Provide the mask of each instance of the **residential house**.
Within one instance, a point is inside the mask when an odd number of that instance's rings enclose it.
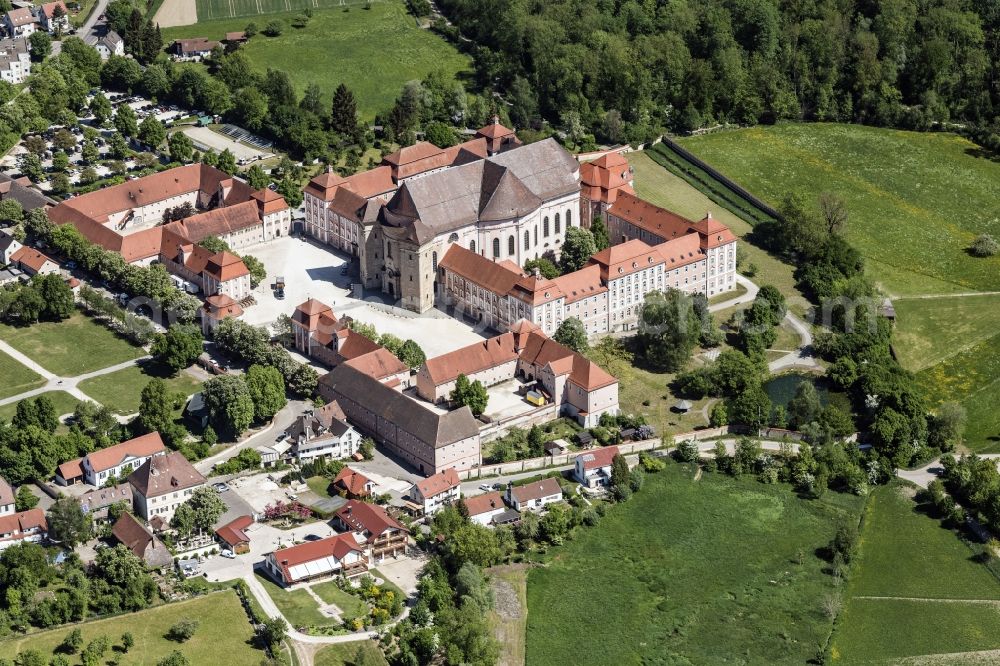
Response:
[[[284,438],[282,440],[269,445],[261,445],[255,449],[261,454],[262,468],[269,468],[283,462],[290,457],[288,454],[293,445]]]
[[[112,55],[119,56],[124,56],[124,41],[118,33],[111,29],[107,29],[99,37],[94,46],[103,60],[109,59]]]
[[[94,489],[84,494],[79,497],[83,511],[89,515],[95,524],[100,524],[108,521],[110,507],[121,502],[131,509],[133,505],[133,496],[131,484],[122,483],[112,487]]]
[[[47,209],[57,203],[34,187],[30,179],[24,176],[15,179],[8,175],[0,173],[0,200],[12,199],[20,203],[25,212],[41,208]],[[0,39],[0,47],[5,43]],[[25,43],[25,40],[20,40]]]
[[[575,457],[574,476],[578,482],[586,488],[592,489],[610,485],[613,458],[620,453],[617,446],[610,446],[581,453]]]
[[[409,530],[385,511],[384,507],[351,499],[335,513],[334,523],[337,529],[353,534],[354,538],[363,549],[370,562],[377,563],[388,557],[396,557],[408,551]]]
[[[5,266],[11,265],[15,263],[13,256],[24,246],[11,235],[0,232],[0,265]]]
[[[170,46],[168,50],[177,60],[200,60],[211,55],[213,48],[221,44],[220,42],[198,37],[200,38],[181,39],[175,40]]]
[[[276,580],[286,586],[301,582],[335,575],[356,576],[366,572],[368,568],[363,548],[359,545],[351,533],[345,533],[316,541],[308,542],[275,551],[268,554],[265,560],[265,570]]]
[[[333,491],[350,499],[363,498],[371,496],[374,493],[375,483],[361,473],[345,465],[338,473],[331,484]]]
[[[479,425],[467,406],[443,414],[431,409],[421,402],[412,398],[347,364],[342,364],[320,378],[317,391],[326,402],[337,401],[352,424],[424,474],[433,474],[448,468],[469,469],[481,464]]]
[[[224,546],[235,554],[243,554],[250,552],[250,538],[245,531],[255,522],[253,517],[249,515],[242,515],[218,528],[215,532],[216,539]]]
[[[35,32],[38,22],[37,18],[30,8],[21,7],[10,10],[4,16],[3,23],[8,35],[13,38],[26,38]]]
[[[11,485],[2,477],[0,477],[0,517],[9,515],[14,513],[16,504],[14,491]]]
[[[292,446],[291,455],[301,463],[309,462],[319,459],[337,460],[353,456],[360,446],[361,436],[348,422],[344,412],[336,401],[330,401],[321,408],[309,411],[298,417],[286,431],[288,439]]]
[[[142,518],[149,520],[155,516],[168,523],[179,506],[190,498],[194,491],[205,486],[206,480],[179,451],[163,455],[158,455],[150,458],[127,478],[133,489],[135,509]]]
[[[506,498],[511,507],[520,512],[529,511],[541,511],[546,505],[563,500],[562,488],[556,479],[551,477],[520,486],[508,485]]]
[[[415,502],[422,505],[424,515],[432,516],[446,506],[458,501],[461,497],[461,482],[455,468],[448,468],[416,483],[411,487],[410,496]]]
[[[153,432],[109,447],[92,452],[81,458],[60,465],[57,472],[56,480],[63,486],[81,480],[93,486],[103,486],[111,479],[123,478],[145,463],[152,457],[162,455],[166,452],[166,448],[158,432]]]
[[[499,491],[495,491],[475,496],[467,496],[463,500],[468,511],[468,515],[471,522],[486,526],[493,524],[494,518],[503,514],[508,510],[504,502],[503,496]]]
[[[16,265],[29,276],[54,274],[59,272],[59,264],[54,260],[50,258],[33,248],[27,246],[23,246],[10,255],[11,263]]]
[[[112,535],[116,541],[127,547],[130,551],[144,562],[148,568],[155,569],[169,567],[173,564],[173,556],[165,544],[129,513],[123,513],[112,527]]]
[[[31,73],[32,65],[30,54],[30,49],[27,37],[18,37],[11,39],[0,39],[0,79],[15,85],[23,83]]]
[[[50,33],[63,32],[69,29],[69,16],[67,8],[63,0],[55,0],[57,1],[42,4],[38,12],[38,18],[41,28]]]
[[[25,511],[11,514],[0,517],[0,552],[12,545],[24,542],[37,543],[43,542],[47,537],[47,524],[43,510],[39,508],[35,508]]]

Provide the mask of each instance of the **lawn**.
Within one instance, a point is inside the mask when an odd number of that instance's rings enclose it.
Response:
[[[108,653],[116,658],[118,664],[152,666],[174,650],[179,650],[194,664],[255,664],[264,660],[264,654],[250,645],[254,632],[234,591],[212,593],[186,601],[167,604],[125,616],[87,622],[80,625],[85,643],[103,634],[109,637],[114,645],[120,645],[120,637],[125,630],[132,634],[135,644],[128,654]],[[69,632],[70,628],[63,628],[0,641],[0,658],[13,659],[19,651],[34,649],[43,653],[47,660]],[[199,620],[200,624],[192,637],[183,644],[168,640],[164,636],[171,626],[181,620],[190,618]]]
[[[1000,289],[1000,257],[979,260],[965,251],[980,232],[1000,235],[1000,162],[977,156],[976,145],[953,134],[908,132],[855,125],[791,123],[715,133],[682,140],[684,146],[765,201],[777,205],[789,191],[814,199],[825,190],[839,194],[846,202],[850,213],[846,236],[866,256],[869,274],[894,296]]]
[[[254,65],[263,73],[268,67],[286,70],[300,95],[311,82],[320,85],[327,106],[331,103],[333,90],[342,82],[354,92],[358,102],[358,110],[363,119],[371,120],[377,112],[390,108],[407,81],[423,79],[429,72],[441,70],[450,75],[470,69],[469,60],[435,33],[418,28],[399,0],[374,3],[369,10],[359,7],[316,10],[306,27],[297,30],[289,25],[293,13],[269,18],[285,21],[285,30],[280,36],[272,38],[260,34],[241,48]],[[222,38],[225,32],[243,30],[249,19],[205,20],[199,1],[199,22],[195,25],[164,29],[163,36],[166,43],[178,38],[193,37]],[[266,22],[258,16],[259,28]]]
[[[342,612],[343,616],[351,618],[365,616],[368,614],[368,605],[360,598],[342,590],[338,587],[336,581],[328,581],[326,582],[310,585],[314,592],[326,603],[336,605]]]
[[[149,362],[140,366],[134,366],[112,373],[95,377],[84,381],[78,387],[86,394],[120,414],[133,414],[139,410],[141,391],[153,378],[163,379],[169,391],[187,396],[199,392],[202,382],[183,371],[175,376],[170,376],[157,364]]]
[[[272,600],[291,625],[296,628],[315,626],[330,626],[338,624],[333,618],[327,617],[320,613],[316,602],[305,589],[289,590],[281,587],[265,576],[257,574],[258,581],[264,586]]]
[[[60,416],[71,413],[75,410],[79,400],[68,393],[64,391],[48,391],[39,395],[45,395],[52,400],[56,413]],[[17,403],[11,403],[0,407],[0,421],[10,421],[16,412],[16,407]],[[33,396],[32,400],[39,396]]]
[[[997,334],[1000,329],[1000,295],[985,294],[975,296],[927,299],[901,299],[894,302],[896,313],[896,328],[893,338],[894,347],[901,364],[910,371],[917,372],[934,365]]]
[[[862,506],[860,498],[829,493],[821,500],[802,500],[786,485],[764,485],[750,479],[736,480],[707,473],[695,482],[690,467],[670,464],[665,471],[647,477],[643,490],[624,505],[613,506],[597,526],[579,531],[571,542],[546,554],[547,564],[528,573],[527,660],[528,664],[751,663],[805,663],[824,644],[832,626],[821,608],[821,600],[836,589],[816,551],[828,543],[841,520],[856,520]]]
[[[0,384],[0,398],[7,398],[39,387],[45,384],[45,379],[4,352],[0,351],[0,376],[3,380]]]
[[[831,648],[834,664],[882,663],[904,657],[1000,648],[1000,616],[996,603],[1000,598],[1000,582],[981,564],[975,561],[973,552],[950,530],[941,527],[938,521],[920,512],[916,504],[909,496],[913,491],[901,484],[878,488],[874,491],[866,508],[861,550],[847,589],[847,600],[838,621]],[[963,600],[980,600],[988,603],[969,603]]]
[[[143,356],[145,352],[79,312],[75,312],[70,318],[60,322],[40,322],[30,326],[16,327],[0,324],[0,338],[22,353],[30,357],[51,373],[64,377],[71,377],[94,371]]]
[[[293,12],[298,12],[309,9],[341,7],[348,4],[354,7],[363,6],[367,0],[211,0],[196,0],[197,13],[199,22],[217,19],[246,17],[255,17],[261,14]]]
[[[383,653],[375,642],[369,640],[335,644],[324,647],[317,652],[313,662],[314,666],[354,666],[358,664],[366,664],[370,666],[387,665]]]
[[[965,407],[967,412],[967,424],[964,435],[966,445],[972,450],[982,453],[1000,451],[1000,412],[996,408],[1000,401],[1000,333],[954,353],[943,361],[918,373],[916,377],[929,406],[933,408],[945,401],[957,401]]]
[[[743,240],[752,229],[749,223],[713,201],[681,178],[654,161],[646,152],[633,152],[626,155],[630,165],[634,170],[634,187],[638,195],[657,205],[675,212],[692,220],[699,220],[710,210],[714,217],[727,225]],[[801,315],[809,305],[795,285],[794,268],[766,251],[748,242],[743,242],[739,245],[747,254],[746,265],[755,264],[757,271],[751,279],[759,285],[771,284],[777,287],[786,297],[792,310]],[[724,300],[734,297],[739,291],[726,293]]]

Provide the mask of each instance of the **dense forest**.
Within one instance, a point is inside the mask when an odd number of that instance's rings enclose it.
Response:
[[[720,122],[751,124],[788,118],[852,122],[921,129],[940,122],[994,124],[1000,114],[1000,0],[595,0],[438,0],[441,9],[473,47],[478,85],[499,91],[510,105],[511,118],[521,128],[545,119],[573,133],[583,127],[605,141],[640,141],[665,128],[680,132]]]

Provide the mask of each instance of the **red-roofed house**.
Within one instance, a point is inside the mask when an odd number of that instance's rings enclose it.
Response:
[[[4,478],[0,477],[0,516],[11,515],[15,510],[15,495],[13,489],[10,485]]]
[[[414,501],[423,506],[424,515],[430,516],[461,498],[461,488],[459,476],[454,468],[450,467],[416,483],[412,486],[410,494]]]
[[[218,528],[214,533],[219,542],[230,549],[234,554],[241,554],[249,552],[250,548],[250,539],[245,530],[254,523],[253,517],[248,515],[243,515]]]
[[[595,488],[609,485],[611,478],[612,462],[615,456],[619,454],[618,446],[610,446],[582,453],[577,456],[575,460],[574,475],[578,482],[588,488]]]
[[[230,318],[240,318],[244,312],[243,308],[229,296],[224,294],[218,294],[207,297],[201,310],[202,328],[203,333],[206,337],[223,321]]]
[[[463,500],[468,511],[469,521],[486,526],[490,525],[495,517],[504,513],[507,509],[502,495],[499,491],[495,491],[484,494],[475,496],[467,496]]]
[[[386,557],[396,557],[407,552],[408,547],[409,531],[406,527],[389,515],[383,507],[355,500],[351,500],[335,514],[334,524],[339,529],[353,534],[355,539],[365,550],[367,557],[373,562],[380,562]]]
[[[27,246],[23,246],[10,255],[10,263],[18,265],[23,271],[29,275],[41,275],[57,273],[59,269],[58,263],[35,249]]]
[[[520,512],[529,511],[541,511],[546,505],[561,501],[563,498],[561,486],[555,478],[548,478],[519,486],[509,485],[507,491],[507,501],[511,507]]]
[[[64,485],[80,480],[95,486],[103,486],[110,478],[118,478],[129,474],[154,456],[165,454],[166,449],[158,432],[153,432],[112,446],[89,453],[82,458],[59,465],[56,480]]]
[[[359,545],[351,533],[345,533],[319,540],[305,543],[275,551],[267,555],[265,562],[265,568],[271,576],[286,586],[305,581],[341,574],[351,577],[365,573],[368,567],[363,548]]]
[[[480,381],[485,386],[491,386],[508,380],[514,377],[518,355],[514,347],[514,335],[508,332],[485,341],[476,343],[428,360],[424,364],[417,373],[417,393],[426,400],[437,402],[447,399],[453,389],[459,375],[463,374],[471,381]]]
[[[0,552],[12,545],[23,542],[38,543],[44,541],[47,536],[47,525],[43,510],[39,508],[0,517]]]
[[[62,0],[55,0],[57,1],[42,4],[38,13],[38,17],[42,28],[51,33],[58,31],[66,31],[69,27],[69,17],[66,5]]]
[[[375,483],[361,473],[349,467],[345,466],[337,475],[331,484],[335,492],[343,492],[345,496],[351,499],[367,497],[371,495],[375,487]]]

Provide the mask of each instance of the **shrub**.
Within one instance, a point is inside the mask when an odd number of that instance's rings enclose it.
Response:
[[[970,249],[971,253],[975,256],[980,257],[989,257],[994,256],[1000,252],[1000,244],[989,234],[981,234],[976,239]]]
[[[698,460],[699,454],[698,444],[696,440],[692,439],[681,441],[677,446],[676,453],[676,458],[681,462],[694,462]]]
[[[170,640],[178,642],[184,642],[191,638],[199,626],[199,622],[191,619],[184,619],[171,626],[167,633],[166,637]]]

